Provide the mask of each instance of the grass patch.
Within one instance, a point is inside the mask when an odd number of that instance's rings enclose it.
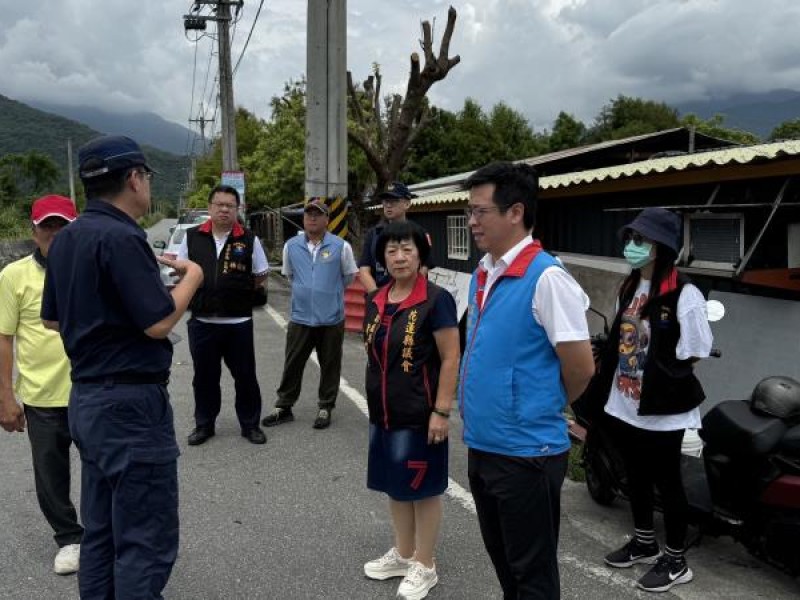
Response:
[[[578,482],[585,482],[585,474],[584,469],[581,465],[581,461],[582,445],[578,444],[573,444],[569,451],[567,477],[572,480]]]
[[[139,219],[138,223],[143,229],[147,229],[151,227],[157,223],[165,218],[164,214],[160,212],[155,212],[153,213],[149,213]]]
[[[30,235],[30,221],[17,207],[11,206],[4,206],[0,208],[0,239],[9,240],[27,239]]]

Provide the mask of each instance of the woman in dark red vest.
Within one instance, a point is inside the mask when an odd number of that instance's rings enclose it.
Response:
[[[441,497],[448,485],[448,420],[455,390],[459,356],[459,342],[455,302],[450,293],[430,282],[418,271],[428,257],[430,247],[424,232],[411,221],[387,224],[378,241],[376,255],[392,277],[389,283],[368,295],[364,329],[364,340],[367,353],[366,386],[370,425],[370,436],[367,487],[387,494],[395,537],[395,546],[381,557],[364,564],[365,575],[373,579],[404,578],[398,589],[398,597],[424,598],[438,580],[433,554],[442,516]]]

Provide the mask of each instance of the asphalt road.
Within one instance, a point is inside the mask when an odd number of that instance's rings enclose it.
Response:
[[[255,447],[240,437],[232,402],[233,388],[229,375],[223,376],[224,404],[217,426],[217,436],[201,447],[188,447],[185,442],[192,425],[191,366],[183,322],[177,330],[185,339],[176,346],[170,387],[180,445],[181,552],[165,594],[168,599],[372,599],[393,597],[398,581],[376,582],[363,578],[362,563],[383,553],[393,542],[384,497],[365,488],[367,422],[363,412],[363,348],[355,333],[346,336],[342,389],[330,430],[312,430],[318,369],[309,362],[295,422],[266,430],[268,444]],[[56,548],[35,499],[27,436],[2,433],[0,443],[0,599],[77,599],[76,577],[60,577],[52,574],[52,559]],[[623,542],[630,526],[626,503],[603,509],[592,502],[582,484],[567,482],[564,487],[560,553],[563,599],[625,600],[649,596],[634,587],[645,567],[614,571],[602,566],[602,556]],[[465,450],[460,440],[460,421],[454,416],[451,449],[451,486],[447,495],[443,528],[437,555],[440,583],[430,594],[430,599],[491,599],[502,597],[480,537],[467,488]],[[800,598],[800,584],[753,558],[729,539],[708,539],[688,553],[696,580],[662,596],[694,600],[767,598],[781,600]],[[265,411],[271,408],[282,367],[288,291],[279,277],[270,278],[270,306],[255,313],[257,359]],[[79,464],[76,455],[72,465],[78,482]]]

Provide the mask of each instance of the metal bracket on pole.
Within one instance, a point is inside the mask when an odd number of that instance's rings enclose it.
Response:
[[[788,177],[783,184],[773,203],[771,211],[760,231],[753,243],[747,251],[737,267],[734,276],[738,278],[744,270],[752,257],[762,238],[782,201],[792,177]]]
[[[715,187],[710,196],[705,206],[711,206],[716,198],[720,190],[721,186],[718,182]]]

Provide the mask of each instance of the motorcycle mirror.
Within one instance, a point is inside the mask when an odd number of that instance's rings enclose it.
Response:
[[[709,300],[706,305],[707,309],[707,316],[709,322],[715,322],[720,321],[724,317],[725,313],[725,307],[721,301],[715,300]]]

